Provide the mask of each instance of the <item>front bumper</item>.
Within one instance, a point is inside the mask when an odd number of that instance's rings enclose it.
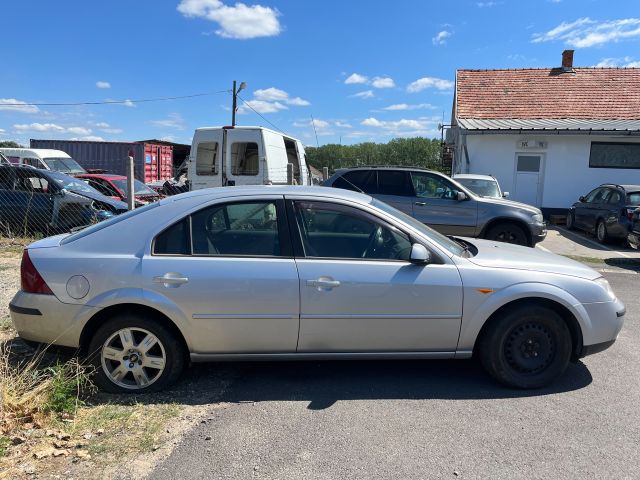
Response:
[[[78,347],[82,330],[87,322],[97,310],[97,308],[83,305],[67,304],[60,302],[54,295],[34,294],[18,291],[9,305],[10,315],[18,335],[25,340],[41,343],[72,347]]]
[[[546,238],[547,234],[547,227],[545,222],[539,224],[529,224],[533,246],[542,241]]]
[[[626,312],[625,305],[618,299],[613,300],[615,301],[582,304],[586,311],[592,327],[587,330],[583,329],[583,345],[580,351],[579,357],[582,357],[603,351],[613,345],[623,325]]]

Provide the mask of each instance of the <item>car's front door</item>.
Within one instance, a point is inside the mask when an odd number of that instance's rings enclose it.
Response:
[[[438,261],[428,265],[415,265],[408,261],[412,242],[408,235],[366,211],[337,203],[297,200],[290,205],[292,228],[301,240],[298,246],[304,253],[296,258],[300,281],[300,332],[298,346],[298,352],[450,352],[456,350],[462,313],[462,287],[460,275],[453,264]]]
[[[299,324],[299,298],[298,275],[290,246],[290,241],[282,197],[259,198],[238,202],[211,205],[177,222],[159,234],[154,241],[151,253],[145,256],[142,263],[143,288],[153,302],[162,301],[179,309],[189,325],[188,332],[192,349],[197,353],[293,353],[296,349]]]
[[[450,182],[440,176],[424,172],[411,172],[412,181],[415,193],[413,199],[413,216],[418,220],[447,235],[474,236],[476,232],[478,209],[478,203],[472,197],[464,200],[458,200],[458,189]]]
[[[595,231],[597,221],[607,209],[607,203],[611,190],[607,188],[601,188],[592,200],[586,204],[586,209],[584,217],[584,228],[590,231]]]
[[[601,192],[602,188],[598,188],[593,190],[583,197],[581,199],[578,203],[575,204],[574,213],[574,218],[576,227],[583,229],[587,229],[589,212],[590,210],[589,206],[594,200],[596,196]]]

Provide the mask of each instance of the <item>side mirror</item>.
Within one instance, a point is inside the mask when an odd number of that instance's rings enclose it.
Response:
[[[508,198],[510,194],[508,193],[510,192],[503,192],[502,196],[504,197],[502,198]]]
[[[410,262],[414,264],[423,265],[430,263],[431,259],[431,255],[429,251],[422,245],[417,243],[412,245],[410,255]]]
[[[457,201],[463,201],[467,199],[468,198],[466,194],[464,192],[458,191],[456,197]]]
[[[585,197],[584,196],[580,196],[579,199],[580,202],[584,202],[585,201]]]

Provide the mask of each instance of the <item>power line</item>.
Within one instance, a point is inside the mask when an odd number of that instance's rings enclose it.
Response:
[[[286,134],[286,133],[272,122],[266,118],[260,113],[256,110],[246,101],[241,97],[238,94],[237,97],[238,98],[249,108],[266,122],[268,123],[278,131],[284,134]]]
[[[161,97],[147,99],[125,100],[110,100],[95,102],[79,102],[57,103],[50,102],[44,103],[0,103],[0,108],[4,106],[71,106],[92,105],[115,104],[145,103],[152,102],[174,100],[207,96],[229,92],[229,90],[223,90],[215,92],[201,93],[181,96]]]

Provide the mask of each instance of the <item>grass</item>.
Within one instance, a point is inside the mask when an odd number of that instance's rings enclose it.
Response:
[[[8,448],[11,442],[9,437],[4,436],[0,436],[0,458],[5,456],[8,452]]]
[[[8,332],[13,330],[13,325],[10,317],[7,316],[0,319],[0,332]]]

